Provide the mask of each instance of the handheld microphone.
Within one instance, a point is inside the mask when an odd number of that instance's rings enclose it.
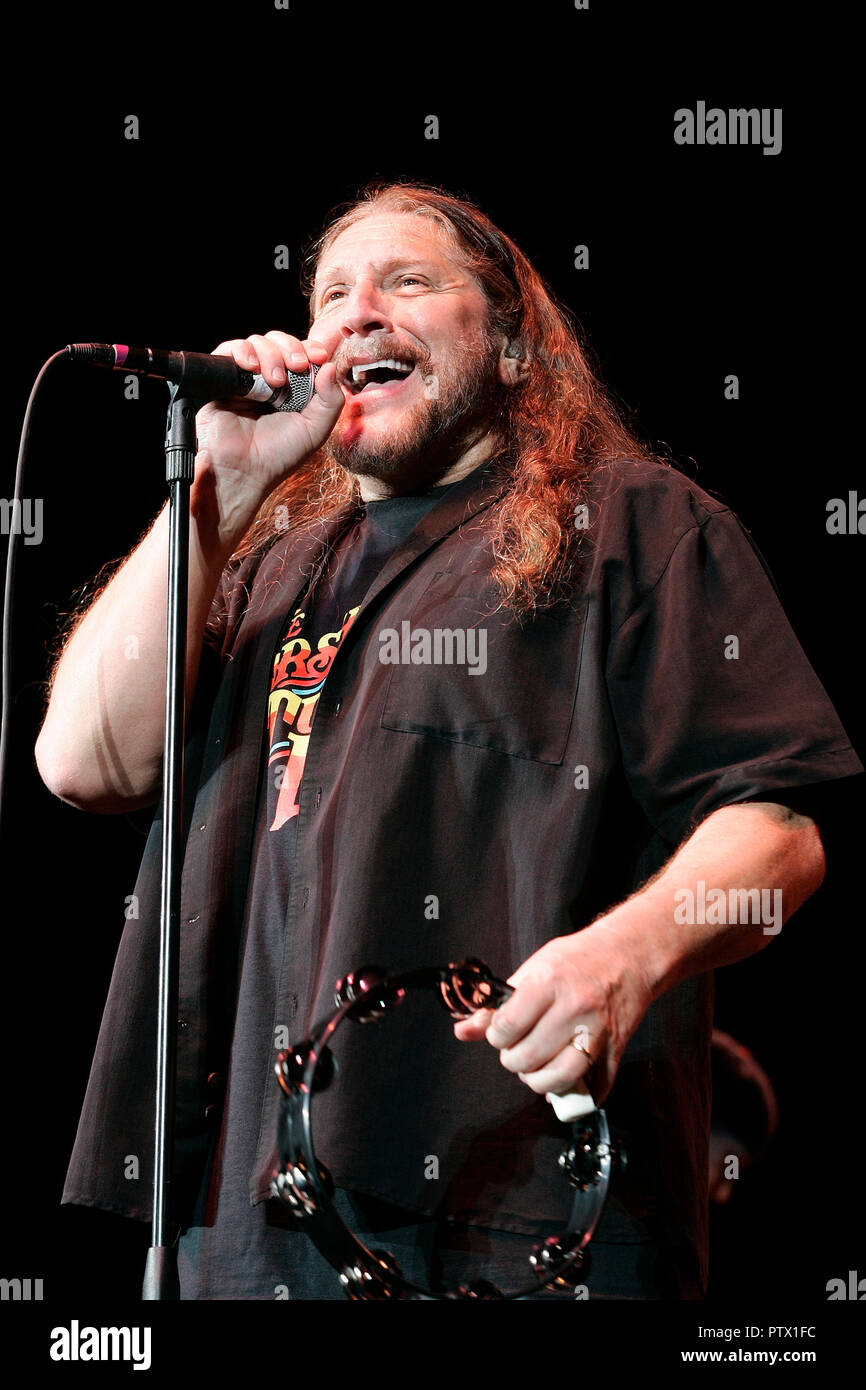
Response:
[[[242,369],[231,358],[207,354],[132,347],[120,344],[74,343],[65,347],[70,359],[139,375],[155,377],[177,384],[184,394],[206,401],[218,399],[244,399],[274,411],[297,412],[303,410],[313,396],[318,367],[311,363],[304,373],[287,372],[287,383],[275,389],[260,375]]]

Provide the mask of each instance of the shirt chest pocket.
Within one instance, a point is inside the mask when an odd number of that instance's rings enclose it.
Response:
[[[574,714],[584,623],[584,606],[543,614],[521,624],[503,608],[496,611],[497,599],[484,574],[439,572],[406,613],[396,601],[389,606],[378,633],[380,663],[390,668],[381,723],[384,729],[427,736],[539,762],[558,764],[563,761]]]

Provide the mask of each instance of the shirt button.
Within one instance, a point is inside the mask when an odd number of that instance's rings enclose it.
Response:
[[[219,1073],[213,1072],[207,1078],[207,1085],[210,1090],[217,1090],[222,1084],[222,1079]]]
[[[338,715],[342,706],[342,699],[338,698],[335,702],[333,709],[334,716]]]

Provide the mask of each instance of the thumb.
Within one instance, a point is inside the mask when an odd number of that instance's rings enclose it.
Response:
[[[460,1041],[479,1041],[484,1039],[488,1028],[493,1016],[493,1011],[486,1009],[477,1011],[469,1017],[455,1022],[454,1027],[454,1035]]]
[[[336,379],[336,366],[332,361],[321,366],[316,376],[314,394],[299,416],[307,425],[313,445],[317,448],[328,436],[345,404],[344,394]]]

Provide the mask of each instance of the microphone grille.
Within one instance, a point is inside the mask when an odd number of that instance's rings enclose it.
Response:
[[[271,409],[282,412],[301,412],[309,402],[315,392],[315,378],[319,367],[311,363],[309,373],[288,373],[287,384],[276,393],[269,404]]]

